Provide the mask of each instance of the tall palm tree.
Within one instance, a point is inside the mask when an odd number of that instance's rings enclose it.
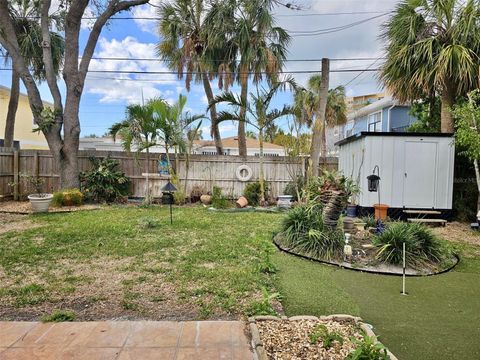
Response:
[[[253,75],[252,81],[257,84],[264,79],[275,82],[279,72],[282,68],[287,55],[287,47],[291,39],[286,30],[275,25],[275,19],[272,13],[273,8],[276,3],[276,0],[232,0],[224,2],[224,7],[233,7],[234,18],[230,29],[233,45],[238,52],[237,79],[241,87],[241,97],[243,105],[240,110],[240,116],[244,121],[238,121],[238,138],[239,154],[245,157],[247,153],[245,129],[245,118],[247,111],[249,74]]]
[[[314,127],[322,130],[320,133],[316,133],[312,136],[321,136],[321,157],[327,156],[326,139],[326,129],[339,125],[345,124],[347,120],[347,110],[345,89],[342,85],[328,91],[327,102],[325,116],[325,123],[318,124],[319,119],[318,112],[320,99],[319,94],[321,79],[321,75],[314,75],[308,79],[307,89],[299,89],[294,96],[297,120],[303,125],[306,125],[311,128]]]
[[[284,105],[282,109],[270,109],[271,102],[276,94],[287,86],[294,88],[297,86],[293,78],[289,78],[283,81],[272,83],[268,89],[259,89],[257,84],[256,93],[250,93],[250,101],[245,101],[243,97],[230,92],[225,92],[215,98],[214,103],[226,103],[235,108],[235,112],[223,111],[219,112],[219,122],[230,120],[237,121],[240,123],[249,124],[258,130],[260,172],[259,176],[260,190],[260,202],[264,204],[265,198],[265,185],[264,168],[263,164],[264,160],[264,138],[265,130],[273,125],[275,121],[285,116],[293,115],[295,110],[292,106]],[[242,114],[242,109],[246,109],[246,115]]]
[[[233,82],[233,75],[228,75],[230,67],[228,59],[230,46],[226,46],[226,39],[221,27],[223,22],[220,16],[223,12],[219,11],[220,4],[203,0],[176,0],[171,2],[166,2],[161,5],[159,11],[159,33],[162,39],[157,46],[159,57],[168,64],[169,68],[177,72],[179,79],[185,77],[186,89],[190,90],[191,81],[202,82],[207,99],[210,104],[214,97],[210,82],[219,72],[228,76],[220,76],[219,87],[228,86]],[[215,106],[210,106],[211,134],[215,142],[216,149],[218,154],[223,154],[223,147],[217,121],[217,112]],[[217,41],[215,46],[211,40],[214,36]],[[235,56],[235,52],[231,52],[232,56]]]
[[[43,52],[41,44],[43,40],[40,24],[37,20],[40,12],[39,3],[25,0],[14,0],[9,3],[9,11],[11,15],[15,20],[14,25],[15,26],[21,53],[26,63],[32,70],[32,74],[35,80],[40,81],[45,80],[45,70],[43,60]],[[18,106],[20,90],[20,75],[14,70],[12,70],[11,81],[11,90],[7,113],[4,137],[4,147],[12,147],[14,142],[15,119]],[[51,45],[54,70],[58,76],[63,59],[65,45],[63,37],[59,33],[51,32]],[[8,52],[4,51],[6,61],[10,60]]]
[[[441,113],[441,131],[450,133],[454,132],[454,123],[451,110],[456,97],[465,95],[468,91],[478,87],[478,79],[480,59],[480,29],[478,19],[480,12],[480,5],[478,1],[472,0],[404,0],[397,7],[393,15],[387,23],[384,37],[387,41],[386,50],[387,57],[380,76],[394,96],[404,101],[430,97],[436,93],[441,97],[442,104]]]

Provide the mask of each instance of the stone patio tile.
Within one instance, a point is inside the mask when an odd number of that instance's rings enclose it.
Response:
[[[104,322],[91,323],[95,325],[92,329],[74,339],[70,344],[70,347],[102,348],[106,348],[110,347],[115,348],[119,348],[123,346],[128,336],[133,325],[133,322],[121,321],[108,321]]]
[[[120,352],[122,348],[90,348],[76,347],[74,348],[69,348],[61,352],[59,356],[56,360],[115,360]]]
[[[183,325],[182,323],[170,321],[155,322],[153,321],[142,321],[134,323],[130,334],[124,347],[176,347],[178,343]]]
[[[233,347],[233,360],[252,360],[253,358],[253,353],[250,347],[245,345],[240,347]]]
[[[236,360],[252,360],[254,355],[250,355],[250,357],[235,357],[234,348],[232,347],[210,347],[208,348],[179,348],[177,355],[176,360]],[[238,353],[237,355],[242,355]]]
[[[66,348],[74,340],[89,333],[94,329],[95,324],[93,323],[64,322],[60,323],[39,324],[28,333],[25,337],[21,339],[12,346],[17,347],[28,347],[46,345],[57,345]]]
[[[224,346],[228,347],[233,346],[240,346],[245,345],[246,341],[243,331],[243,323],[231,321],[203,321],[199,322],[186,322],[182,334],[179,347],[201,347],[203,348],[215,346]]]
[[[0,354],[1,355],[0,359],[3,360],[56,360],[61,352],[63,350],[57,346],[51,345],[44,346],[32,347],[20,348],[16,348],[10,347]]]
[[[117,360],[175,360],[175,348],[168,348],[162,347],[164,348],[125,348],[121,351],[120,355]]]
[[[0,347],[8,347],[17,341],[38,323],[32,322],[0,322]]]

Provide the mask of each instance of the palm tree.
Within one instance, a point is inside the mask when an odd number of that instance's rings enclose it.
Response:
[[[277,1],[273,0],[232,0],[223,2],[225,7],[233,7],[234,19],[232,19],[232,26],[229,30],[232,37],[232,44],[238,52],[237,79],[241,87],[241,97],[243,105],[240,109],[240,116],[243,120],[238,122],[238,137],[239,155],[246,156],[247,152],[246,144],[245,119],[247,112],[249,74],[253,74],[253,82],[257,84],[264,79],[275,82],[286,58],[288,45],[290,41],[290,36],[283,28],[275,26],[275,21],[272,10]]]
[[[431,97],[436,94],[440,95],[442,103],[441,114],[441,132],[454,133],[454,124],[451,109],[454,104],[456,97],[465,95],[468,91],[478,87],[478,82],[480,47],[480,30],[478,20],[480,9],[479,1],[471,0],[450,0],[446,1],[434,0],[404,0],[397,7],[394,14],[387,23],[384,36],[387,41],[386,51],[387,57],[380,76],[391,93],[402,101]]]
[[[317,124],[320,118],[318,113],[320,98],[319,93],[321,82],[321,76],[315,75],[308,80],[308,85],[307,89],[299,89],[294,96],[297,120],[303,125],[313,128],[322,130],[319,132],[314,132],[313,136],[321,136],[321,155],[323,158],[327,156],[326,141],[326,128],[335,126],[345,124],[347,120],[347,108],[345,98],[345,88],[341,86],[329,90],[328,93],[325,117],[325,123]]]
[[[260,172],[259,176],[260,190],[260,202],[263,204],[265,200],[265,189],[264,168],[263,163],[264,157],[263,150],[265,129],[272,126],[277,119],[294,114],[294,108],[286,105],[281,109],[270,109],[271,102],[277,92],[283,89],[288,85],[292,88],[296,88],[296,84],[292,77],[283,81],[274,83],[267,89],[259,89],[257,84],[256,93],[250,93],[250,101],[245,101],[243,97],[230,92],[225,92],[215,98],[214,103],[226,103],[235,108],[235,112],[221,111],[219,114],[219,122],[230,120],[237,121],[240,123],[247,123],[253,126],[258,131]],[[246,109],[246,115],[241,114],[243,109]]]
[[[121,122],[116,123],[111,126],[108,133],[113,136],[114,140],[120,134],[124,149],[129,152],[135,150],[137,155],[144,151],[146,152],[146,162],[145,166],[146,178],[146,196],[145,200],[147,204],[151,203],[149,177],[150,163],[150,148],[157,145],[158,129],[158,125],[157,120],[154,115],[154,107],[157,102],[164,102],[160,99],[154,99],[143,105],[135,104],[127,106],[125,113],[126,119]]]
[[[178,76],[182,79],[186,71],[185,81],[187,90],[190,90],[191,80],[202,82],[208,102],[211,103],[214,97],[210,82],[219,72],[229,72],[228,59],[229,55],[226,51],[232,47],[225,45],[226,40],[221,27],[223,21],[219,18],[221,13],[218,9],[219,4],[212,4],[204,0],[176,0],[172,2],[166,2],[161,5],[159,11],[160,20],[159,29],[161,40],[157,46],[159,57],[168,64],[169,68],[177,72]],[[216,149],[218,154],[223,154],[223,147],[217,121],[217,112],[215,106],[210,106],[211,134],[215,142]],[[219,87],[228,86],[233,82],[233,76],[220,76]],[[214,36],[219,46],[214,46],[211,40]]]
[[[40,25],[37,19],[40,11],[38,2],[34,2],[21,0],[14,0],[9,3],[9,9],[11,17],[15,19],[14,26],[15,26],[21,53],[26,63],[32,70],[32,74],[35,80],[40,81],[45,80],[45,70],[43,60],[43,52],[41,44],[43,39]],[[17,71],[12,70],[11,81],[11,90],[7,113],[4,137],[4,147],[13,147],[14,138],[15,120],[18,106],[20,90],[20,76]],[[59,33],[51,32],[51,45],[54,71],[58,75],[62,64],[65,45],[63,37]],[[7,51],[3,51],[6,62],[10,58]]]

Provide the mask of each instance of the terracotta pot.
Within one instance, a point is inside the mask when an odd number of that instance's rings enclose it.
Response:
[[[238,208],[243,208],[247,206],[248,204],[248,200],[243,196],[241,196],[236,202],[237,209]]]
[[[378,220],[385,220],[387,217],[387,212],[389,208],[389,206],[385,204],[374,204],[375,214],[375,219]]]
[[[207,205],[211,204],[212,196],[210,195],[202,195],[200,198],[200,202],[201,200],[202,204]]]

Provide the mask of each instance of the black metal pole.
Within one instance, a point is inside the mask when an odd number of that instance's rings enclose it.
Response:
[[[172,208],[172,202],[170,202],[170,214],[171,224],[173,224]]]

